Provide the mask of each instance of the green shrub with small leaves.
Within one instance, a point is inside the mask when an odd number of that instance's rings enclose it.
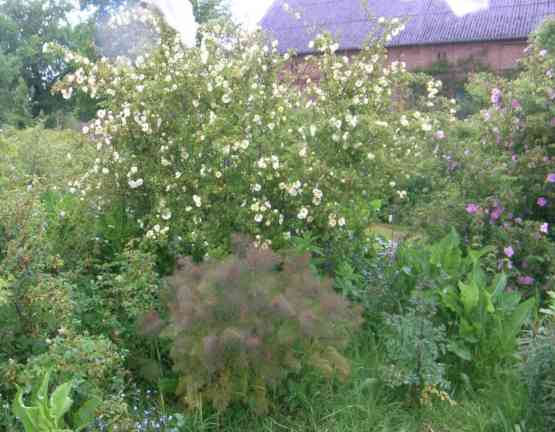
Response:
[[[95,336],[74,334],[70,329],[60,328],[57,336],[46,341],[48,345],[47,351],[39,355],[30,357],[24,362],[7,361],[4,365],[0,364],[0,374],[3,386],[10,390],[17,386],[31,386],[47,371],[51,371],[52,382],[57,385],[71,381],[79,383],[74,389],[80,400],[94,397],[103,401],[95,408],[105,418],[107,423],[116,421],[122,424],[129,420],[127,403],[124,396],[129,374],[125,367],[126,351],[118,347],[105,336]]]
[[[208,262],[196,265],[189,260],[182,260],[178,271],[168,280],[173,292],[169,306],[169,320],[161,335],[172,340],[170,355],[179,378],[177,393],[187,406],[196,407],[203,401],[210,401],[219,410],[225,410],[232,402],[244,402],[260,414],[270,410],[270,393],[287,377],[299,372],[305,367],[319,370],[328,378],[337,377],[345,379],[350,373],[349,361],[339,352],[349,343],[351,333],[360,325],[360,311],[334,292],[331,280],[316,276],[310,268],[310,257],[290,255],[282,258],[268,249],[260,249],[244,240],[236,240],[236,254],[220,262]],[[144,333],[157,333],[163,323],[152,313],[143,323]]]

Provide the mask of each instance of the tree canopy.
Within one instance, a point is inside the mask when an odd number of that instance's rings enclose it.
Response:
[[[68,14],[75,8],[69,0],[6,0],[0,4],[0,97],[11,102],[0,106],[0,124],[10,123],[21,126],[41,113],[51,114],[67,106],[59,95],[53,95],[51,91],[52,85],[69,70],[63,59],[44,51],[46,43],[56,42],[80,52],[93,54],[92,29],[88,24],[71,25]]]

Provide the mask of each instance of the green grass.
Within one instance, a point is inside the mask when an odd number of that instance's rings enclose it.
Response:
[[[380,380],[381,350],[370,337],[359,341],[350,353],[353,368],[351,379],[345,383],[328,383],[309,373],[296,380],[292,380],[276,391],[274,398],[276,402],[270,416],[258,416],[237,405],[220,415],[207,408],[186,415],[186,426],[180,430],[191,432],[213,432],[217,431],[234,432],[322,432],[547,432],[524,426],[527,397],[526,389],[519,379],[517,370],[507,370],[497,376],[492,376],[483,388],[476,390],[466,388],[455,389],[455,405],[445,401],[435,400],[431,405],[421,406],[410,405],[405,395],[390,389]],[[181,408],[174,406],[174,410]]]

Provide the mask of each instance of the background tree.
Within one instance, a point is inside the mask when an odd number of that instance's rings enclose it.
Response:
[[[6,0],[0,3],[0,96],[5,102],[0,109],[0,124],[12,123],[20,127],[26,125],[28,121],[42,113],[49,115],[61,110],[66,112],[72,110],[76,105],[69,104],[59,96],[51,93],[52,86],[59,78],[69,71],[69,67],[64,60],[43,49],[47,43],[56,42],[93,57],[92,28],[88,23],[72,25],[68,15],[74,10],[74,6],[69,0]]]
[[[197,23],[201,24],[214,19],[225,18],[231,17],[229,2],[228,0],[176,0],[179,1],[190,1],[193,8],[193,12]],[[80,0],[81,9],[86,9],[92,6],[97,7],[97,14],[100,16],[105,16],[118,8],[122,6],[132,6],[142,2],[140,0]]]
[[[230,6],[228,0],[190,0],[193,7],[193,11],[196,21],[200,24],[216,19],[225,18],[231,18]]]

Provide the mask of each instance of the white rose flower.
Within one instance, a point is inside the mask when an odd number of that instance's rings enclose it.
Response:
[[[131,189],[136,189],[142,186],[144,183],[143,179],[139,179],[137,180],[129,180],[129,182],[128,183]]]
[[[297,219],[303,220],[307,218],[309,213],[308,208],[307,210],[304,206],[299,212],[297,216],[299,218]]]

